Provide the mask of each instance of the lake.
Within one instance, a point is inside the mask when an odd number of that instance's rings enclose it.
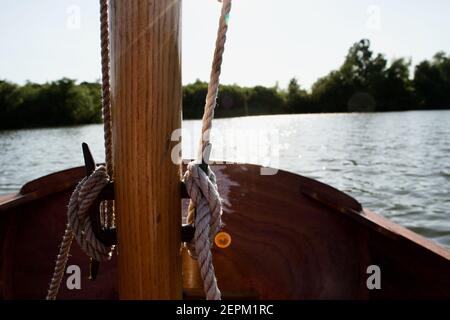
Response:
[[[283,169],[317,179],[344,191],[356,198],[366,207],[449,248],[450,244],[450,111],[417,111],[392,113],[287,115],[236,118],[214,120],[212,159],[225,159],[231,162],[250,162]],[[98,162],[103,159],[102,125],[87,125],[60,128],[0,131],[0,194],[17,192],[23,183],[52,172],[83,164],[80,142],[88,142]],[[183,156],[190,159],[195,155],[201,121],[183,121]]]

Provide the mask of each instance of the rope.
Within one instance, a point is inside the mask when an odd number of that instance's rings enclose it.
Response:
[[[199,264],[201,276],[203,280],[204,291],[208,300],[220,300],[221,293],[218,287],[212,260],[211,247],[214,242],[214,237],[220,229],[222,225],[221,219],[222,211],[222,205],[218,190],[214,173],[209,169],[207,175],[196,162],[191,162],[184,176],[184,181],[191,200],[196,209],[195,212],[195,225],[194,244],[195,254]]]
[[[95,236],[92,227],[89,215],[89,209],[97,197],[109,180],[105,166],[100,166],[89,177],[85,177],[76,187],[70,199],[68,207],[68,222],[57,259],[54,272],[52,277],[46,300],[54,300],[56,298],[66,266],[72,241],[75,238],[84,252],[92,258],[98,261],[109,260],[112,248],[104,246]]]
[[[112,139],[112,127],[111,104],[110,70],[110,44],[109,25],[108,4],[108,0],[100,0],[100,26],[101,48],[102,81],[102,108],[103,118],[104,136],[105,158],[106,167],[109,177],[113,177]],[[113,201],[105,201],[101,208],[101,214],[102,212],[104,226],[108,228],[112,227],[114,223],[114,212]]]
[[[101,53],[102,75],[102,106],[104,129],[105,162],[108,175],[111,177],[113,176],[112,143],[111,114],[111,100],[110,77],[110,66],[109,29],[108,6],[108,0],[100,0],[101,40]]]
[[[223,56],[225,48],[226,36],[228,28],[228,22],[232,4],[232,0],[223,0],[223,2],[216,42],[210,78],[202,122],[202,128],[200,140],[200,151],[201,153],[199,159],[203,159],[203,157],[210,141],[210,133],[212,125],[212,121],[214,116],[214,111],[216,104],[219,86],[219,79],[221,72],[221,67],[223,60]]]
[[[113,175],[112,146],[112,130],[110,77],[109,19],[108,16],[108,0],[100,0],[101,57],[102,71],[102,108],[104,128],[105,159],[106,165],[98,168],[88,177],[84,178],[76,187],[70,199],[68,210],[68,222],[57,258],[53,275],[51,281],[46,299],[51,300],[56,299],[65,270],[68,259],[73,238],[75,238],[80,246],[86,254],[97,261],[107,260],[111,257],[112,248],[104,246],[95,236],[92,230],[92,227],[88,213],[90,207],[98,195]],[[113,201],[105,201],[101,207],[101,212],[103,219],[103,223],[105,227],[112,227],[114,223],[114,212]]]
[[[72,230],[79,245],[87,255],[98,261],[108,260],[111,249],[105,245],[95,237],[89,215],[89,209],[99,194],[109,181],[105,166],[100,166],[88,177],[83,179],[77,186],[74,191],[69,202],[68,211],[68,222]]]
[[[215,174],[207,167],[207,172],[203,171],[201,162],[209,162],[210,136],[219,87],[219,82],[228,26],[228,22],[232,1],[230,0],[223,0],[223,1],[211,73],[202,121],[202,127],[199,151],[199,160],[189,163],[188,167],[183,179],[190,197],[191,198],[187,220],[195,223],[194,247],[195,251],[191,256],[197,258],[207,300],[221,300],[221,293],[218,286],[212,259],[211,249],[215,236],[222,226],[221,216],[222,214],[222,205],[216,182]]]
[[[57,259],[54,271],[49,288],[46,298],[46,300],[55,300],[57,296],[60,286],[61,281],[64,274],[69,254],[71,246],[74,236],[71,229],[69,225],[67,225],[63,239],[60,246],[60,250]]]

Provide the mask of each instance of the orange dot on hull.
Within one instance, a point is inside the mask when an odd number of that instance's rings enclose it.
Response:
[[[216,233],[218,234],[215,237],[215,242],[216,246],[223,249],[229,247],[231,243],[231,237],[229,233],[221,231],[223,232]]]

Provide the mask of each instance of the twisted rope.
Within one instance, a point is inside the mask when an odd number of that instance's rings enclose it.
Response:
[[[71,197],[68,208],[68,223],[60,247],[51,281],[46,299],[51,300],[56,299],[65,270],[74,236],[78,243],[85,253],[95,260],[100,261],[110,259],[112,248],[104,246],[95,236],[92,230],[92,227],[88,213],[90,207],[98,195],[113,175],[112,146],[112,130],[110,77],[109,19],[108,16],[108,0],[100,0],[101,57],[102,73],[102,108],[104,128],[105,157],[106,167],[102,166],[96,169],[90,176],[85,178],[78,184]],[[114,223],[114,209],[112,201],[106,201],[101,207],[101,211],[103,218],[103,222],[106,227],[111,227]]]
[[[46,300],[55,300],[57,296],[60,286],[60,284],[64,274],[68,258],[71,246],[74,236],[72,230],[68,224],[66,227],[65,233],[62,240],[53,275],[51,281],[46,298]]]
[[[89,177],[85,177],[76,187],[70,199],[68,207],[68,222],[57,259],[54,272],[52,277],[46,300],[52,300],[56,299],[64,273],[70,251],[71,244],[74,237],[84,252],[92,258],[98,261],[109,260],[112,248],[104,245],[95,237],[92,227],[89,215],[89,209],[97,197],[109,180],[105,166],[100,166]]]
[[[101,54],[102,76],[102,107],[104,131],[105,158],[107,173],[111,178],[113,175],[112,142],[112,131],[111,127],[112,122],[111,118],[111,99],[110,76],[110,54],[109,41],[110,43],[109,30],[108,5],[108,0],[100,0],[100,11],[101,33]]]
[[[214,117],[214,111],[216,104],[220,80],[221,68],[225,48],[226,36],[228,29],[229,14],[231,10],[232,2],[231,0],[223,0],[223,1],[216,42],[209,83],[202,121],[202,125],[200,141],[200,152],[199,159],[203,159],[203,156],[207,147],[210,142],[210,133],[212,126],[212,121]]]
[[[110,71],[110,44],[109,25],[108,0],[100,0],[100,25],[101,47],[102,82],[102,107],[104,136],[105,160],[107,172],[110,177],[113,177],[112,139],[112,126],[111,103]],[[114,212],[113,201],[105,201],[101,207],[101,211],[105,227],[112,227],[114,223]]]
[[[84,178],[77,186],[74,191],[69,202],[68,211],[68,223],[72,230],[79,245],[88,256],[98,261],[108,260],[110,256],[109,254],[111,250],[95,237],[89,215],[89,209],[102,190],[108,183],[109,181],[105,166],[100,166],[88,177]]]
[[[215,236],[222,226],[221,216],[222,214],[222,206],[220,197],[218,190],[214,173],[209,168],[207,175],[196,162],[191,162],[188,167],[183,179],[195,210],[195,225],[194,244],[195,254],[199,264],[201,276],[203,280],[204,291],[208,300],[220,300],[221,293],[218,287],[212,260],[211,248],[214,241]]]
[[[208,167],[205,173],[201,167],[200,163],[209,161],[210,136],[219,87],[219,82],[228,26],[229,15],[231,10],[232,0],[223,0],[212,67],[202,122],[202,127],[199,151],[198,161],[191,162],[188,167],[183,179],[190,197],[191,198],[187,220],[195,223],[194,247],[195,251],[192,255],[197,258],[207,300],[221,300],[221,293],[218,286],[212,259],[211,249],[215,236],[222,226],[221,215],[222,217],[222,205],[216,182],[215,174]]]

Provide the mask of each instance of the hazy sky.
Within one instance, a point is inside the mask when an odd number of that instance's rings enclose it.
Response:
[[[415,64],[441,50],[450,53],[450,0],[309,0],[234,0],[223,70],[222,83],[243,85],[273,85],[278,81],[283,88],[291,77],[297,77],[304,87],[309,88],[315,80],[341,64],[348,49],[353,43],[365,37],[370,38],[375,51],[385,53],[389,60],[395,57],[410,57]],[[99,25],[98,0],[0,0],[0,78],[22,83],[28,80],[39,82],[55,80],[65,76],[83,81],[94,81],[100,78]],[[220,5],[216,0],[183,0],[183,83],[189,83],[198,78],[204,80],[208,79]]]

